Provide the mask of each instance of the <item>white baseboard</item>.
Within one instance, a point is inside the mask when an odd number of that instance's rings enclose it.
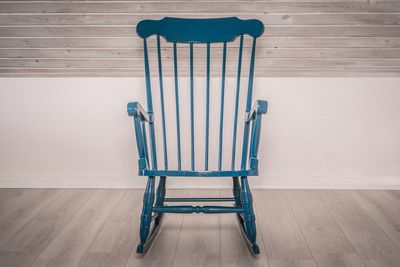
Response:
[[[250,182],[253,188],[284,188],[293,189],[297,188],[306,189],[391,189],[400,190],[400,177],[330,177],[250,177]],[[47,177],[39,176],[35,177],[19,176],[10,177],[0,176],[0,188],[144,188],[146,183],[146,177],[118,176],[111,177],[107,176],[61,177]],[[231,188],[231,180],[226,178],[168,178],[168,187],[171,188]]]

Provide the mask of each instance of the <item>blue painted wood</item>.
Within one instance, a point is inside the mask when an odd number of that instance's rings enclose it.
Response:
[[[235,166],[236,152],[237,127],[238,110],[239,104],[240,87],[241,73],[242,59],[243,43],[243,35],[241,35],[240,40],[239,50],[238,63],[237,77],[236,92],[235,102],[234,121],[233,135],[232,148],[232,149],[231,169],[234,170]]]
[[[137,247],[137,248],[136,252],[139,254],[144,254],[150,247],[152,243],[155,239],[160,229],[163,219],[163,213],[159,212],[152,217],[154,221],[153,227],[152,227],[147,239],[145,243],[144,244],[140,243]]]
[[[146,38],[155,35],[159,35],[169,42],[175,42],[186,43],[190,42],[197,43],[230,42],[240,35],[246,34],[256,38],[262,35],[264,31],[264,26],[261,21],[252,19],[250,20],[242,20],[236,17],[204,19],[191,19],[166,17],[160,20],[144,20],[138,23],[136,30],[139,37]]]
[[[249,137],[250,125],[250,121],[246,121],[244,127],[243,141],[242,152],[241,169],[244,170],[247,168],[247,157],[249,142]]]
[[[255,217],[252,202],[253,204],[252,196],[248,182],[248,178],[244,176],[245,177],[241,177],[241,194],[240,192],[241,200],[241,204],[243,208],[244,212],[243,212],[246,234],[250,242],[258,248],[257,244],[256,243],[256,230]]]
[[[246,118],[246,122],[251,120],[255,119],[255,116],[258,115],[266,114],[268,109],[268,102],[264,100],[257,100],[253,105],[253,106],[251,110],[248,114]]]
[[[152,153],[151,152],[152,160],[152,167],[155,171],[156,170],[158,169],[157,164],[156,144],[155,138],[155,134],[154,123],[150,123],[149,125],[150,129],[150,138],[151,140],[150,145]]]
[[[173,44],[174,64],[174,74],[175,90],[175,94],[176,114],[177,134],[177,138],[178,162],[178,170],[181,170],[181,149],[180,128],[180,124],[179,97],[179,90],[178,85],[179,87],[178,74],[177,51],[177,45],[175,41]]]
[[[165,176],[161,176],[159,182],[157,189],[156,194],[155,206],[163,206],[165,201],[166,187],[166,178]],[[155,223],[156,225],[161,223],[161,222],[163,215],[164,214],[160,213],[155,218]]]
[[[128,115],[134,117],[134,124],[136,140],[139,158],[138,162],[139,170],[146,169],[149,165],[149,161],[147,155],[147,139],[144,131],[143,135],[143,124],[146,120],[148,122],[152,121],[152,116],[148,113],[144,111],[141,105],[137,102],[131,102],[133,103],[128,103],[127,107]]]
[[[144,147],[144,138],[142,134],[141,127],[141,125],[139,117],[135,117],[134,119],[135,133],[137,146],[139,158],[138,162],[139,164],[139,171],[145,169],[146,169],[147,164]]]
[[[148,145],[147,140],[147,136],[146,131],[145,122],[142,121],[141,124],[142,133],[144,144],[144,153],[146,161],[148,167],[150,167],[149,156]]]
[[[236,176],[235,176],[231,179],[233,179],[233,189],[232,189],[235,202],[236,207],[237,206],[241,206],[240,196],[240,192],[241,188],[240,187],[239,178]]]
[[[141,103],[135,102],[128,103],[127,110],[129,116],[133,116],[137,117],[142,121],[152,122],[153,121],[153,117],[151,113],[146,112],[140,104]]]
[[[238,213],[243,212],[243,208],[239,207],[216,206],[197,206],[185,205],[181,205],[179,206],[169,206],[157,207],[153,207],[153,211],[157,212],[170,213],[209,213],[213,214],[218,213]]]
[[[165,176],[161,176],[159,182],[156,193],[156,206],[160,206],[164,205],[165,200],[166,188],[166,178]]]
[[[237,213],[237,217],[239,224],[240,229],[245,242],[249,250],[253,255],[254,256],[256,256],[260,254],[260,250],[258,245],[257,243],[250,240],[249,237],[248,233],[246,229],[246,224],[245,222],[243,213]]]
[[[195,170],[195,156],[194,137],[194,94],[193,89],[194,85],[193,60],[193,43],[190,43],[190,103],[191,123],[191,166],[192,170]]]
[[[250,145],[250,169],[258,169],[258,161],[257,157],[258,153],[258,149],[260,141],[261,120],[261,115],[257,114],[255,118],[253,123],[251,140]]]
[[[224,42],[223,49],[222,75],[221,82],[221,89],[220,118],[219,139],[219,147],[218,166],[218,170],[221,170],[222,166],[222,157],[223,151],[222,153],[223,137],[223,131],[224,111],[225,90],[225,78],[226,62],[226,58],[227,44],[228,43]]]
[[[253,82],[254,72],[255,56],[256,42],[256,38],[253,38],[253,42],[252,47],[250,64],[248,82],[248,87],[246,103],[246,110],[245,108],[246,113],[249,113],[251,108],[252,95],[253,89]],[[246,169],[247,165],[248,150],[249,142],[248,143],[249,135],[249,123],[250,122],[246,121],[244,127],[243,146],[242,150],[242,154],[241,169]]]
[[[146,39],[144,39],[144,57],[145,71],[146,83],[146,87],[147,105],[148,113],[153,114],[152,94],[151,89],[150,71],[149,64],[148,54],[147,43]],[[149,126],[150,136],[150,142],[152,163],[152,167],[153,169],[157,169],[157,161],[155,137],[155,131],[153,122],[150,122]]]
[[[139,23],[137,27],[138,35],[143,38],[144,50],[144,63],[146,86],[147,111],[137,102],[128,103],[128,113],[134,120],[137,147],[139,156],[139,175],[148,176],[148,180],[144,196],[140,230],[140,243],[137,248],[137,253],[144,253],[150,246],[158,232],[164,213],[236,213],[242,233],[248,247],[253,254],[258,254],[259,250],[256,240],[256,230],[251,191],[248,182],[248,176],[258,176],[258,154],[261,131],[261,116],[267,113],[268,102],[259,100],[251,108],[255,59],[256,40],[264,31],[264,25],[259,20],[243,20],[233,17],[216,19],[191,19],[165,18],[161,20],[145,20]],[[166,176],[185,177],[232,177],[233,185],[233,197],[223,198],[212,197],[206,198],[166,198]],[[205,132],[205,161],[204,170],[196,170],[195,138],[194,77],[194,43],[203,43],[207,44],[206,69],[206,86],[205,91],[206,97],[205,110],[206,119]],[[175,102],[177,137],[178,169],[168,169],[168,161],[165,113],[165,104],[162,64],[161,36],[167,41],[173,43]],[[224,129],[223,125],[225,104],[225,79],[228,43],[240,36],[234,111],[234,121],[231,162],[231,170],[222,170]],[[177,43],[189,43],[190,93],[190,135],[191,165],[190,170],[182,170],[181,153],[181,145],[178,60],[177,55]],[[219,123],[218,166],[217,170],[209,170],[210,118],[211,43],[223,43],[223,53]],[[161,106],[161,115],[164,158],[164,170],[158,170],[157,161],[155,135],[155,125],[156,121],[154,117],[147,38],[156,34],[157,42],[157,56]],[[243,47],[246,36],[250,36],[253,40],[250,63],[245,112],[242,157],[240,168],[235,168],[237,131],[237,127],[239,116],[239,102]],[[193,206],[189,205],[165,206],[164,202],[221,202],[230,201],[234,202],[234,206]],[[155,179],[158,175],[160,179],[155,193]],[[149,127],[149,139],[147,139],[146,127]]]
[[[147,39],[143,39],[144,51],[144,55],[145,75],[146,85],[147,107],[148,113],[152,113],[153,112],[152,97],[151,85],[150,76],[149,59],[148,56]]]
[[[168,167],[168,159],[167,146],[166,135],[165,114],[164,94],[163,83],[163,77],[162,66],[161,53],[160,36],[157,36],[157,52],[158,60],[159,80],[159,86],[160,92],[161,108],[162,124],[163,140],[164,160],[164,167],[167,171]]]
[[[206,129],[205,148],[205,170],[208,171],[208,167],[209,149],[209,119],[210,99],[210,47],[210,43],[207,43],[207,53],[206,72]]]
[[[154,193],[155,177],[148,177],[148,180],[143,200],[143,207],[141,216],[140,237],[140,243],[137,248],[137,250],[139,253],[143,250],[143,246],[146,242],[150,232],[150,228],[152,219],[152,209],[154,201],[155,195]]]
[[[246,176],[255,176],[259,175],[258,170],[240,170],[230,171],[232,170],[224,171],[201,171],[179,170],[151,170],[145,169],[139,171],[139,175],[146,176],[162,176],[193,177],[223,177]]]
[[[257,100],[254,104],[252,110],[248,113],[248,117],[246,118],[246,122],[249,121],[253,121],[251,138],[250,145],[250,152],[249,156],[250,160],[250,169],[258,169],[258,160],[257,158],[260,140],[261,130],[261,119],[262,115],[267,113],[268,106],[268,102],[267,101]]]
[[[228,202],[235,201],[235,199],[233,198],[207,198],[202,197],[198,198],[165,198],[165,202]]]

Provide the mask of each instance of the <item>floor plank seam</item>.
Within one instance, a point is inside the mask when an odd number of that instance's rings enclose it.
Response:
[[[261,242],[263,243],[263,247],[268,266],[270,267],[271,265],[269,261],[268,255],[267,253],[267,249],[268,249],[266,245],[263,233],[261,227],[259,227],[260,229],[258,230],[260,234],[261,238]],[[257,214],[261,214],[258,211],[256,202],[254,200],[253,204],[254,202],[254,208],[256,212],[257,216],[259,215]],[[260,226],[260,222],[258,225]],[[256,219],[257,221],[257,218]]]
[[[287,190],[283,190],[282,189],[285,200],[288,205],[295,220],[297,224],[300,231],[302,237],[305,243],[306,244],[311,256],[313,260],[317,267],[318,265],[319,267],[318,263],[315,258],[313,251],[312,251],[308,242],[304,234],[301,224],[300,224],[298,219],[288,198],[286,194]]]
[[[134,239],[135,244],[133,245],[127,258],[126,261],[123,266],[126,267],[129,261],[130,257],[133,253],[135,253],[136,244],[138,243],[139,233],[139,229],[138,229],[135,231],[136,235]],[[161,228],[160,231],[162,230]],[[139,192],[138,194],[140,194]]]
[[[341,232],[342,232],[349,242],[349,243],[352,247],[364,265],[364,266],[368,266],[365,260],[360,254],[359,252],[354,245],[350,237],[348,236],[339,223],[336,219],[331,213],[326,205],[324,201],[320,195],[320,192],[317,192],[317,196],[320,200],[322,204],[328,212],[328,213],[332,219],[337,225]]]
[[[33,259],[29,265],[30,266],[32,266],[35,262],[36,260],[40,255],[50,244],[54,239],[56,237],[54,237],[52,241],[51,240],[47,246],[43,248],[43,250],[39,252],[35,258]],[[63,189],[62,189],[58,196],[55,197],[52,202],[46,204],[45,206],[50,205],[57,199],[67,190]],[[33,220],[37,215],[36,215],[24,225],[20,230],[26,228],[29,223],[29,222]],[[27,189],[30,190],[38,190],[36,189]],[[38,210],[41,205],[39,205],[39,206],[35,208],[38,208]],[[12,238],[11,239],[7,241],[9,242]],[[59,232],[58,234],[56,236],[58,236]],[[46,189],[49,190],[51,189]],[[42,206],[41,208],[43,208]]]
[[[103,224],[99,228],[96,234],[90,244],[86,249],[85,252],[82,257],[79,261],[77,265],[78,266],[80,266],[82,262],[85,258],[88,253],[89,249],[90,249],[97,238],[98,236],[101,232],[104,227],[117,209],[115,207],[117,207],[121,202],[126,192],[126,190],[123,191],[125,191],[121,196],[120,198],[115,205],[114,209],[112,213],[111,211],[109,215],[104,221]],[[121,189],[116,189],[119,190]]]
[[[175,250],[173,262],[172,267],[175,266],[177,253],[179,245],[179,241],[181,237],[183,223],[185,218],[185,215],[183,215],[181,220],[179,233],[177,241],[177,244]],[[173,215],[172,213],[171,215]]]
[[[66,190],[62,189],[55,198],[51,201],[47,203],[46,204],[47,199],[34,208],[32,210],[28,216],[27,214],[28,218],[36,209],[38,214],[40,210],[49,206],[51,206],[52,203],[62,196],[63,192]],[[37,214],[34,214],[31,218],[22,225],[21,226],[16,233],[15,233],[11,236],[8,237],[8,239],[4,239],[6,244],[7,243],[10,242],[13,238],[16,235],[27,226],[30,222],[36,218]],[[18,223],[17,221],[16,223]]]
[[[25,194],[24,194],[20,197],[18,199],[16,202],[17,203],[14,203],[13,207],[20,205],[21,202],[26,198],[33,194],[33,191],[32,191],[28,189],[26,190],[29,191]],[[1,219],[9,214],[10,212],[11,207],[7,207],[9,208],[4,212],[3,211],[1,215],[0,213],[0,219]],[[39,190],[41,189],[37,189],[35,190]]]
[[[26,189],[24,189],[22,195],[18,197],[16,202],[11,206],[14,206],[19,205],[20,202],[25,198],[26,198],[26,196],[31,194],[32,190]],[[9,213],[9,211],[8,211],[11,207],[9,206],[5,208],[7,209],[3,211],[2,211],[0,215],[0,219],[3,219],[1,218]],[[10,189],[8,190],[12,190],[14,189]]]
[[[95,189],[94,188],[94,192],[86,201],[75,213],[70,219],[58,232],[51,241],[49,241],[48,245],[39,253],[31,263],[29,266],[32,266],[40,256],[51,244],[63,231],[73,220],[79,213],[83,208],[95,194],[96,190],[97,191],[99,190]],[[70,190],[74,190],[72,189],[66,189],[66,192]],[[93,190],[93,189],[89,189],[92,190]]]
[[[394,241],[392,239],[380,225],[371,217],[368,213],[358,202],[358,201],[353,198],[352,194],[348,194],[353,201],[362,211],[367,217],[368,218],[372,221],[375,226],[377,226],[386,237],[391,241],[394,246],[398,248],[400,254],[400,246]]]
[[[398,206],[396,206],[393,202],[391,198],[389,198],[387,194],[393,194],[397,191],[391,190],[386,190],[382,191],[385,192],[384,197],[390,204],[393,207],[400,212],[400,205]],[[399,199],[400,201],[400,198]]]

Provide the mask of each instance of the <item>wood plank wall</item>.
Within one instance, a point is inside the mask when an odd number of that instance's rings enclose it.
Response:
[[[152,0],[142,1],[127,0],[123,1],[102,0],[98,1],[74,1],[52,0],[44,1],[0,0],[0,77],[31,76],[143,76],[141,42],[135,35],[135,26],[139,20],[147,18],[157,19],[165,16],[202,17],[237,16],[241,18],[257,18],[263,21],[268,28],[258,44],[257,76],[400,76],[400,1],[370,0],[279,0],[248,1],[232,0],[197,1],[193,0],[183,1]],[[166,74],[172,73],[170,64],[165,65]]]

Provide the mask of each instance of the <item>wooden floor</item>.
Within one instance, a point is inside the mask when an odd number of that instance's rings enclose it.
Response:
[[[400,191],[306,190],[255,190],[254,194],[258,231],[258,240],[262,254],[257,258],[253,258],[245,247],[234,215],[185,215],[167,214],[161,231],[153,246],[144,258],[137,258],[134,251],[137,242],[142,196],[142,190],[50,189],[0,189],[0,266],[166,266],[191,266],[375,266],[400,266]],[[170,190],[168,196],[226,196],[230,194],[230,190],[192,190],[186,191]]]

